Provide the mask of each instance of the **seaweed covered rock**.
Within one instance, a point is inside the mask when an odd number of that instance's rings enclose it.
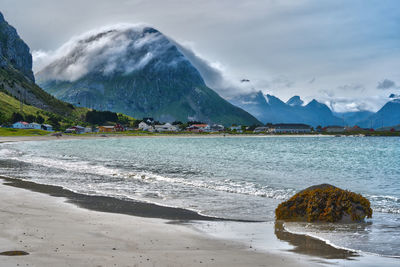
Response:
[[[275,211],[276,219],[283,220],[317,222],[343,222],[362,221],[365,217],[372,218],[372,211],[369,200],[359,194],[338,188],[328,184],[322,184],[320,185],[312,186],[298,193],[286,201],[280,204]]]

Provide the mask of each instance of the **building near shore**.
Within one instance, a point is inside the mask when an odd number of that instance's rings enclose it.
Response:
[[[125,131],[125,127],[122,125],[118,123],[114,125],[114,130],[117,132],[121,132]]]
[[[276,124],[269,126],[268,132],[271,133],[275,134],[276,133],[310,133],[311,131],[311,126],[304,124]]]
[[[29,128],[29,124],[28,122],[20,121],[19,122],[15,122],[12,126],[12,128],[19,129],[31,129]]]
[[[138,128],[139,130],[146,131],[150,131],[154,130],[152,126],[143,121],[139,123]]]
[[[222,125],[214,124],[210,126],[210,131],[213,132],[221,132],[225,130],[225,127]]]
[[[230,130],[231,131],[239,133],[242,133],[243,132],[242,127],[243,126],[240,125],[236,126],[232,126],[229,128]]]
[[[209,132],[210,130],[210,126],[207,124],[193,124],[186,128],[187,131],[194,132],[198,132],[196,133],[203,132]]]
[[[33,122],[32,123],[28,123],[30,124],[28,125],[29,129],[36,129],[40,130],[41,128],[41,124],[40,124]]]
[[[262,126],[258,127],[257,127],[252,131],[255,133],[263,133],[263,132],[265,133],[269,131],[270,127]]]
[[[163,125],[156,125],[154,126],[154,130],[157,132],[174,132],[178,131],[178,128],[176,126],[169,124],[171,123],[167,123]]]
[[[65,130],[65,133],[70,133],[81,134],[85,133],[85,128],[81,126],[77,125],[78,126],[73,126]]]
[[[324,128],[323,127],[323,131],[329,133],[341,133],[345,132],[345,127],[341,126],[328,126]]]
[[[101,133],[108,132],[115,132],[115,127],[113,126],[99,126],[98,128],[98,132],[103,132]]]
[[[52,125],[46,124],[42,124],[41,126],[42,130],[49,131],[53,131],[53,129]]]
[[[386,127],[382,127],[375,130],[377,131],[382,132],[384,131],[387,132],[391,131],[389,132],[400,132],[400,123],[399,125]]]

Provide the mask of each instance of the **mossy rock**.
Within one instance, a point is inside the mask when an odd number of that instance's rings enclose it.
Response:
[[[280,204],[275,211],[276,219],[280,220],[295,221],[322,222],[356,222],[363,221],[365,217],[370,218],[372,217],[372,211],[369,200],[359,194],[346,190],[341,189],[329,184],[322,184],[320,185],[312,186],[296,194],[288,200]]]

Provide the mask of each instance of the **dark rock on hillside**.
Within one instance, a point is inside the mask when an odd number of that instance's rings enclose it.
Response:
[[[32,81],[34,81],[34,76],[32,70],[32,57],[29,48],[25,43],[19,36],[15,28],[9,25],[0,12],[0,67],[4,68],[10,66],[19,71]]]
[[[372,211],[369,200],[359,194],[344,190],[328,184],[322,184],[320,185],[313,186],[301,191],[288,200],[280,204],[275,211],[276,215],[276,219],[281,220],[318,222],[347,222],[362,221],[365,217],[372,218]]]

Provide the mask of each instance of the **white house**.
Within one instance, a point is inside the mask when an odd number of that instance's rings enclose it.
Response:
[[[154,130],[157,132],[173,132],[177,131],[177,127],[170,124],[171,123],[167,123],[163,125],[156,125],[154,126]]]
[[[243,131],[242,130],[242,126],[240,125],[238,126],[231,126],[230,129],[232,131],[239,132],[237,133],[242,133]]]
[[[92,132],[92,128],[90,127],[85,127],[84,130],[85,133],[91,133]]]
[[[30,129],[29,126],[30,124],[26,122],[20,121],[19,122],[15,122],[12,126],[12,128],[19,129]]]
[[[139,123],[138,128],[139,129],[145,131],[149,131],[151,126],[146,123],[142,121],[142,122]]]
[[[269,127],[261,126],[260,127],[256,127],[253,132],[256,133],[268,132],[269,131]]]

